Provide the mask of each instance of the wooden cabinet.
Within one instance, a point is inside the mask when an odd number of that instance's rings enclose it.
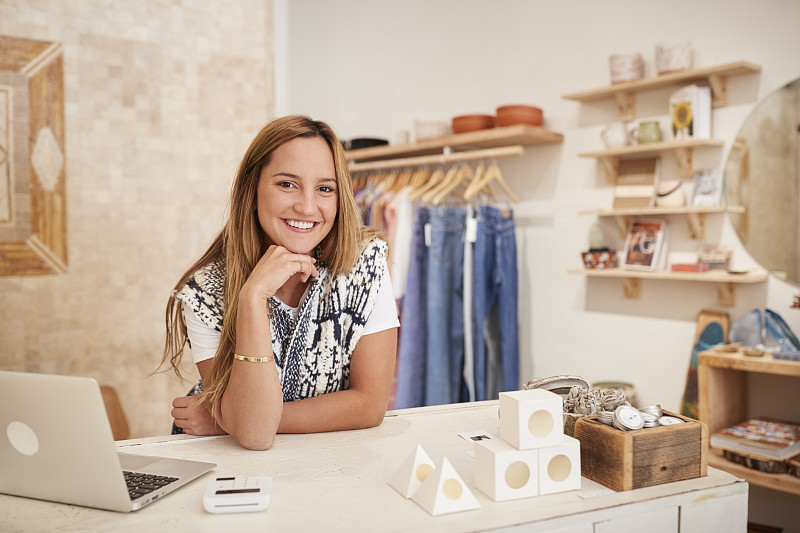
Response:
[[[747,377],[749,372],[788,376],[800,378],[800,362],[773,359],[771,355],[760,357],[749,357],[739,353],[719,353],[712,350],[699,353],[698,361],[699,419],[708,425],[709,434],[747,419],[747,404],[748,400]],[[741,477],[753,484],[773,489],[800,495],[800,478],[787,474],[769,474],[727,461],[723,456],[721,450],[709,448],[708,465]]]

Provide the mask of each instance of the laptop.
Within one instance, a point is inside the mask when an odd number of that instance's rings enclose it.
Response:
[[[213,463],[137,455],[117,452],[98,383],[93,378],[0,371],[0,493],[122,512],[137,510],[204,474],[217,465]]]

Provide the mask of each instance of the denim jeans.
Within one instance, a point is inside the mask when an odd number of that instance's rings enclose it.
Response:
[[[476,401],[497,399],[488,395],[495,392],[496,386],[487,387],[487,366],[492,364],[500,367],[502,391],[519,389],[518,296],[517,265],[515,233],[513,214],[506,216],[498,209],[490,206],[480,206],[478,216],[478,233],[474,248],[474,292],[475,322],[473,331],[475,339],[474,354]],[[499,336],[486,334],[484,329],[495,305],[498,319],[488,326],[499,329]],[[492,353],[499,353],[500,361],[488,362],[486,342],[493,342]]]
[[[435,405],[459,402],[461,394],[462,372],[464,352],[463,274],[464,236],[466,212],[464,206],[438,206],[430,208],[430,222],[427,273],[427,355],[425,387],[425,405]]]
[[[397,368],[397,381],[394,407],[397,409],[424,406],[424,387],[426,375],[426,346],[427,312],[426,305],[428,249],[425,240],[425,227],[430,219],[427,207],[418,206],[414,220],[410,251],[408,274],[406,288],[401,307],[401,321]]]

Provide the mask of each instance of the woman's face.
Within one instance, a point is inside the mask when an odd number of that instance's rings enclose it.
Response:
[[[257,189],[257,213],[260,226],[274,244],[282,246],[292,252],[312,255],[314,249],[332,229],[337,214],[338,204],[337,185],[333,155],[326,141],[320,137],[307,138],[295,138],[274,150],[270,163],[262,168]]]

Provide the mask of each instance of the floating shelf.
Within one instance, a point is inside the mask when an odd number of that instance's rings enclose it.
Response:
[[[689,140],[677,140],[616,148],[598,151],[588,152],[577,154],[581,157],[590,157],[597,158],[602,161],[606,172],[606,178],[613,182],[618,174],[619,160],[625,158],[634,158],[647,155],[651,155],[671,151],[675,152],[678,176],[684,178],[692,177],[694,172],[693,163],[693,148],[721,147],[725,143],[721,140],[707,139],[691,139]]]
[[[718,302],[719,306],[735,306],[735,285],[759,283],[766,281],[768,276],[766,272],[753,272],[741,274],[735,274],[723,271],[712,271],[697,273],[662,271],[655,272],[614,268],[610,269],[574,269],[567,271],[571,274],[581,274],[589,277],[612,278],[624,279],[624,293],[626,298],[637,299],[641,298],[641,279],[647,279],[677,281],[688,281],[712,283],[717,283]]]
[[[712,107],[721,107],[727,105],[728,99],[727,77],[761,72],[761,66],[745,61],[739,61],[731,63],[710,67],[660,75],[656,77],[621,83],[606,87],[562,95],[566,99],[584,102],[615,98],[618,105],[620,120],[629,121],[635,119],[635,93],[698,82],[706,84],[711,88],[712,102]]]
[[[579,215],[592,215],[600,217],[615,217],[620,235],[623,239],[627,234],[632,220],[637,216],[683,215],[687,217],[690,238],[697,240],[704,239],[706,231],[705,219],[707,214],[721,214],[726,212],[737,213],[744,213],[746,209],[742,206],[717,206],[709,207],[687,206],[685,207],[663,207],[641,208],[607,209],[602,209],[579,211]]]
[[[346,158],[351,161],[370,161],[403,157],[442,154],[444,149],[448,147],[454,151],[497,148],[512,145],[532,146],[544,144],[554,144],[563,142],[563,135],[540,127],[525,125],[515,125],[459,134],[455,134],[409,144],[380,146],[345,151]]]

